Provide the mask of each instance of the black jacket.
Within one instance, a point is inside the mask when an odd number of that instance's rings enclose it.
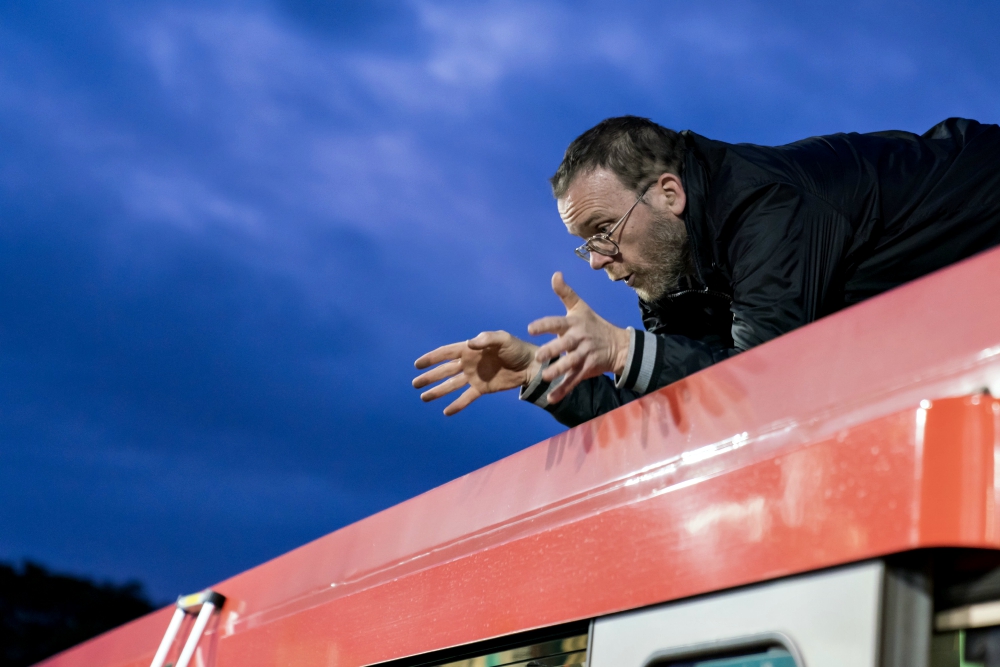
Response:
[[[722,143],[685,131],[686,155],[681,176],[687,196],[685,219],[697,274],[684,279],[682,287],[653,303],[639,302],[645,329],[645,345],[632,356],[620,389],[609,376],[591,377],[557,404],[545,406],[563,425],[576,425],[724,359],[853,304],[1000,243],[1000,127],[963,119],[948,119],[921,136],[899,131],[814,137],[779,147]]]

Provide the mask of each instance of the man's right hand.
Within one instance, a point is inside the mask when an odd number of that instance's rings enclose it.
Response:
[[[420,357],[414,364],[420,371],[436,364],[442,364],[413,379],[414,388],[421,388],[441,380],[445,381],[421,394],[421,399],[426,402],[431,401],[468,385],[468,389],[444,409],[444,414],[448,416],[456,414],[482,395],[516,388],[526,384],[535,376],[541,367],[541,363],[534,360],[538,347],[512,336],[504,331],[482,332],[471,340],[443,346]]]

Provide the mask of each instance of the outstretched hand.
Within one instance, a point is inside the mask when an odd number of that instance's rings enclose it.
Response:
[[[459,412],[482,395],[512,389],[528,383],[538,371],[541,364],[533,358],[538,347],[519,339],[504,331],[482,332],[473,339],[440,347],[420,357],[415,363],[415,367],[420,370],[439,365],[414,379],[412,384],[416,388],[421,388],[441,380],[445,381],[421,394],[421,399],[426,402],[431,401],[468,385],[468,389],[444,409],[444,414],[450,416]]]
[[[538,348],[534,356],[536,362],[542,363],[563,355],[543,371],[543,379],[550,382],[559,376],[565,374],[564,380],[549,393],[548,403],[556,403],[564,397],[583,380],[609,372],[620,374],[624,369],[629,346],[629,336],[627,330],[614,326],[602,318],[565,283],[561,272],[556,272],[552,279],[552,289],[562,301],[567,311],[566,315],[545,317],[532,322],[528,327],[528,332],[534,336],[545,333],[556,334],[557,338]]]

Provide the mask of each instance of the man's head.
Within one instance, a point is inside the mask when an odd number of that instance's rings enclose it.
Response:
[[[611,235],[620,250],[614,257],[590,252],[590,265],[596,269],[604,269],[612,280],[624,280],[644,301],[654,301],[675,286],[679,276],[688,271],[690,263],[686,229],[682,219],[687,198],[680,177],[684,152],[681,138],[677,133],[642,118],[626,116],[604,120],[572,142],[551,182],[561,216],[570,233],[586,240],[594,235],[607,232],[629,209],[642,193],[641,201]]]

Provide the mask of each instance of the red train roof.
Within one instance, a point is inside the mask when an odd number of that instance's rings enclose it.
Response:
[[[1000,404],[982,389],[1000,381],[1000,250],[992,251],[855,306],[721,363],[601,417],[308,544],[215,586],[228,598],[214,632],[202,640],[220,667],[283,664],[353,667],[891,553],[932,546],[1000,547],[994,453],[1000,428]],[[43,664],[53,667],[148,666],[171,614],[163,609],[56,656]]]

